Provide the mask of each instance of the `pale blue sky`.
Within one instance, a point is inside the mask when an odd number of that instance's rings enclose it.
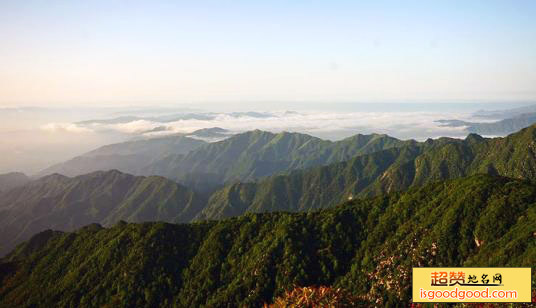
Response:
[[[141,1],[17,1],[1,0],[0,8],[0,105],[93,104],[105,105],[120,104],[173,103],[279,101],[323,102],[368,101],[459,101],[536,100],[536,1]]]

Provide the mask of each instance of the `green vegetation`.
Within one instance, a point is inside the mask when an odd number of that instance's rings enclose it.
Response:
[[[152,160],[174,153],[183,153],[178,156],[169,156],[174,159],[178,157],[185,159],[164,167],[162,171],[153,173],[174,173],[178,167],[183,175],[181,183],[194,189],[196,193],[176,183],[161,177],[136,178],[116,171],[85,174],[72,179],[56,174],[42,178],[14,191],[3,190],[0,199],[0,238],[1,242],[0,255],[5,254],[16,245],[36,233],[51,228],[68,232],[89,223],[100,223],[108,226],[122,219],[131,222],[153,221],[188,222],[198,216],[207,204],[208,194],[229,180],[254,178],[288,170],[343,160],[360,153],[366,153],[407,143],[382,135],[359,135],[337,142],[326,141],[303,134],[285,133],[275,134],[259,131],[255,131],[234,136],[224,141],[202,146],[205,142],[180,136],[134,141],[105,146],[48,169],[42,173],[57,171],[64,174],[77,174],[94,170],[115,168],[137,173]],[[197,131],[200,135],[226,132],[219,129]],[[191,155],[183,155],[197,148]]]
[[[477,135],[470,135],[464,140],[443,138],[391,148],[364,155],[357,156],[347,161],[310,169],[294,171],[287,175],[272,176],[255,183],[238,183],[230,185],[214,193],[211,197],[207,206],[197,219],[218,219],[242,214],[246,212],[293,211],[305,211],[333,206],[351,198],[378,195],[424,185],[432,182],[483,173],[518,178],[536,180],[536,126],[532,126],[517,133],[504,138],[485,139]]]
[[[188,222],[206,205],[206,198],[176,183],[161,177],[137,177],[114,170],[112,171],[101,171],[73,178],[69,178],[61,175],[51,175],[10,190],[2,194],[0,200],[0,255],[5,254],[17,244],[29,238],[36,233],[51,228],[56,230],[69,231],[91,223],[99,223],[110,226],[120,220],[135,222],[153,221]]]
[[[119,223],[108,229],[93,224],[72,233],[43,232],[19,247],[0,262],[0,307],[22,306],[33,307],[153,307],[157,306],[212,307],[260,306],[274,301],[296,287],[321,286],[345,289],[360,300],[380,306],[407,306],[410,299],[410,271],[412,266],[534,266],[536,261],[536,185],[530,181],[485,175],[477,175],[466,178],[434,183],[402,193],[397,192],[379,197],[354,200],[333,208],[305,213],[280,213],[248,214],[237,218],[188,224],[149,223],[137,224]]]
[[[174,179],[187,186],[199,190],[203,190],[202,186],[208,184],[213,187],[236,181],[249,181],[276,174],[293,170],[325,165],[350,159],[355,156],[374,152],[416,142],[412,141],[403,141],[384,135],[358,135],[336,142],[327,141],[304,134],[283,132],[278,134],[256,130],[232,136],[225,140],[203,146],[185,155],[172,155],[154,163],[143,169],[142,173],[147,175],[154,174]]]
[[[273,134],[257,131],[235,136],[224,141],[200,148],[184,167],[197,170],[211,166],[218,172],[233,174],[244,171],[241,175],[262,174],[260,166],[273,166],[265,170],[276,171],[280,162],[266,163],[279,157],[290,157],[283,168],[299,168],[322,161],[341,160],[360,152],[376,151],[370,154],[357,155],[349,160],[315,168],[298,170],[265,178],[257,182],[230,184],[211,194],[198,193],[162,177],[136,177],[114,171],[83,175],[72,179],[57,175],[46,177],[0,195],[0,229],[3,248],[0,253],[6,253],[17,244],[38,232],[51,228],[64,231],[73,230],[89,223],[100,223],[108,227],[121,219],[131,222],[155,221],[182,222],[238,216],[248,212],[307,211],[331,207],[351,199],[374,196],[420,186],[439,181],[483,173],[536,180],[536,127],[531,127],[505,138],[486,139],[472,134],[464,140],[444,138],[419,143],[410,141],[402,145],[395,139],[380,135],[358,135],[335,144],[305,135],[285,133]],[[218,176],[212,177],[205,175],[200,178],[190,177],[189,182],[201,187],[207,187],[207,179],[219,183]],[[260,161],[251,162],[250,158],[258,156]]]

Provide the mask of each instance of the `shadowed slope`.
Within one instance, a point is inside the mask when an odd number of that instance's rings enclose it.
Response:
[[[1,252],[5,253],[17,243],[27,239],[35,233],[51,228],[59,230],[73,230],[89,223],[98,223],[109,225],[121,220],[136,222],[151,221],[188,222],[202,209],[206,202],[205,198],[176,183],[161,177],[138,177],[112,170],[107,172],[101,171],[73,178],[69,178],[61,175],[51,175],[32,182],[3,194],[0,199],[0,234],[2,246]]]

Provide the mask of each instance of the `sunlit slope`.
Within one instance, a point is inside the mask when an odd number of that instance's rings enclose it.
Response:
[[[358,155],[374,152],[388,148],[397,147],[415,141],[403,141],[384,135],[358,135],[336,142],[324,140],[305,134],[284,132],[276,134],[259,130],[255,130],[233,136],[225,140],[205,145],[185,155],[172,155],[154,163],[143,169],[143,174],[149,175],[153,174],[175,179],[187,185],[194,182],[199,186],[204,182],[208,182],[213,185],[220,185],[237,181],[249,181],[276,174],[293,170],[325,165],[336,162],[344,161]]]
[[[536,186],[526,181],[493,176],[478,175],[466,178],[433,184],[399,193],[363,200],[354,200],[333,208],[310,213],[287,213],[253,214],[216,222],[177,225],[162,223],[128,224],[121,223],[108,230],[94,224],[73,233],[43,232],[18,248],[0,264],[0,306],[21,305],[40,307],[59,306],[95,307],[103,305],[149,307],[159,306],[200,307],[259,306],[295,286],[326,285],[347,289],[369,304],[381,305],[408,303],[410,299],[410,272],[412,266],[533,266],[536,259]]]
[[[346,161],[312,169],[294,171],[288,175],[273,176],[255,183],[238,183],[228,186],[212,195],[208,205],[198,217],[200,219],[212,219],[239,215],[245,212],[261,212],[281,210],[294,211],[303,211],[331,206],[358,196],[370,196],[402,190],[440,180],[451,179],[482,173],[524,179],[536,179],[536,125],[506,137],[489,139],[472,134],[463,140],[444,138],[377,151],[371,154],[361,155]]]

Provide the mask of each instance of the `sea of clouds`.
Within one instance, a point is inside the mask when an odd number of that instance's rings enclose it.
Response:
[[[76,123],[48,123],[40,127],[44,131],[66,131],[74,133],[86,133],[90,132],[99,133],[113,132],[133,136],[153,137],[177,134],[187,134],[200,129],[218,127],[225,129],[233,133],[237,133],[257,129],[275,132],[284,131],[306,133],[323,138],[335,140],[358,134],[380,133],[403,139],[414,139],[421,140],[443,136],[461,138],[467,135],[464,127],[446,127],[436,121],[442,119],[456,119],[468,121],[474,120],[470,113],[404,112],[303,112],[281,111],[280,112],[242,113],[209,113],[181,114],[164,118],[152,117],[138,117],[131,119],[123,119],[93,120]]]
[[[422,111],[302,111],[209,112],[197,110],[177,111],[170,110],[145,112],[133,112],[129,108],[127,113],[96,110],[70,110],[28,109],[0,109],[0,149],[5,155],[0,158],[0,172],[21,171],[31,174],[39,171],[55,163],[61,162],[94,149],[103,145],[135,139],[159,137],[177,134],[188,134],[201,129],[219,127],[228,131],[214,136],[206,135],[193,137],[210,142],[221,140],[233,134],[258,129],[277,133],[283,131],[304,133],[325,139],[338,140],[354,135],[376,133],[385,134],[402,139],[415,139],[420,141],[430,138],[446,137],[465,138],[467,133],[464,127],[447,127],[436,121],[443,119],[454,119],[472,122],[481,122],[486,120],[475,118],[471,110],[456,112]]]

